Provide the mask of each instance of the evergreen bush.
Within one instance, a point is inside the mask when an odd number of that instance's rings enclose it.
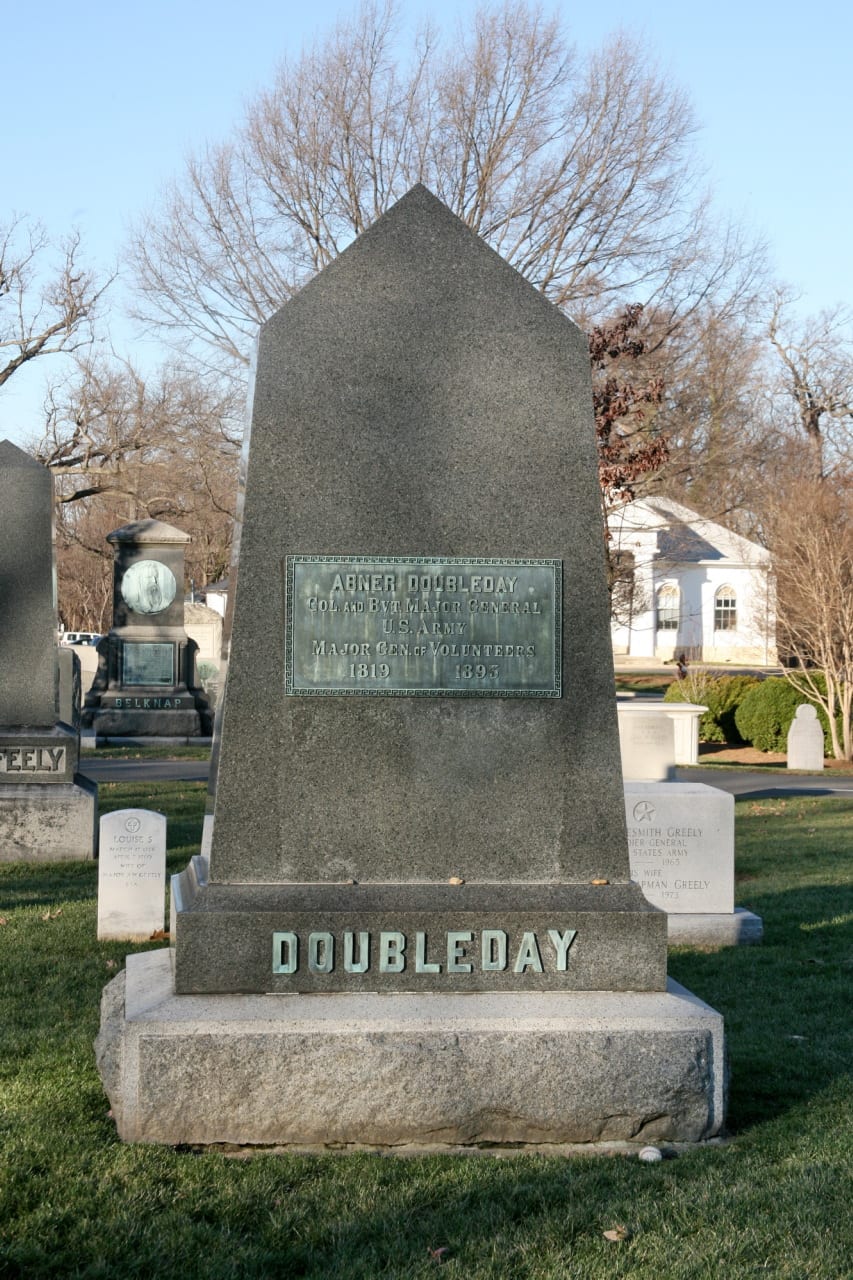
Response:
[[[746,695],[735,712],[736,727],[743,739],[759,750],[783,753],[787,752],[787,736],[798,707],[810,701],[788,681],[779,677],[770,677],[761,682]],[[832,749],[828,718],[822,707],[814,704],[824,733],[824,750],[826,755],[832,755]],[[820,690],[825,691],[825,678],[818,673],[813,677]]]
[[[736,724],[736,710],[746,696],[759,682],[755,677],[744,675],[721,676],[702,670],[697,670],[674,682],[663,697],[666,702],[691,702],[709,707],[700,719],[699,730],[700,742],[739,744],[743,741]]]

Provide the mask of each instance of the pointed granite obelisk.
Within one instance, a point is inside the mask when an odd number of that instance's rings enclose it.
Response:
[[[7,439],[0,442],[0,626],[0,726],[50,727],[57,721],[58,678],[57,674],[55,580],[53,565],[53,480],[49,470]]]
[[[79,757],[79,731],[59,720],[55,577],[53,555],[53,479],[50,471],[9,441],[0,441],[0,861],[47,861],[94,857],[97,787],[76,773]]]
[[[464,989],[571,988],[662,989],[665,984],[665,922],[630,881],[610,643],[588,349],[582,332],[422,186],[415,188],[263,326],[259,343],[236,600],[208,883],[177,917],[177,990]],[[383,921],[408,938],[428,935],[421,968],[307,964],[311,933],[329,933],[342,956],[337,924],[378,935]],[[523,937],[536,929],[540,959],[515,974],[512,964],[435,961],[447,931],[471,932],[474,951],[496,930],[508,936],[489,943],[517,958]],[[563,969],[546,930],[575,928],[584,916]],[[273,932],[297,938],[269,972]]]
[[[211,852],[172,880],[174,960],[157,951],[132,957],[104,993],[97,1057],[121,1137],[133,1141],[394,1146],[697,1139],[716,1133],[723,1121],[724,1056],[721,1017],[685,992],[666,989],[666,919],[630,880],[611,653],[587,343],[581,332],[423,187],[411,191],[269,321],[260,335]]]

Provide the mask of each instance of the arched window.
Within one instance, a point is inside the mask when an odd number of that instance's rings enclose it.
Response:
[[[737,609],[736,594],[733,588],[726,586],[718,588],[715,594],[714,619],[714,629],[718,631],[735,630],[737,625]]]
[[[661,587],[657,594],[657,631],[677,631],[679,624],[679,592],[677,587],[671,585]]]

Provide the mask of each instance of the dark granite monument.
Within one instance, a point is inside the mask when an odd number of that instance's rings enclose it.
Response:
[[[211,851],[173,881],[173,972],[161,956],[130,958],[127,981],[107,988],[99,1046],[101,1069],[123,1137],[151,1140],[391,1145],[706,1137],[719,1130],[723,1112],[722,1024],[719,1016],[682,990],[666,990],[666,919],[630,880],[611,653],[587,343],[582,333],[422,187],[416,187],[266,324],[260,337]],[[216,1104],[197,1083],[216,1077]],[[116,1052],[131,1036],[134,1053]]]
[[[125,525],[107,536],[114,549],[114,587],[113,626],[98,646],[99,666],[82,712],[83,727],[101,738],[184,738],[210,734],[212,720],[208,700],[196,677],[196,644],[187,635],[184,625],[184,552],[190,536],[158,520],[144,520]]]
[[[51,861],[93,857],[96,847],[97,787],[77,773],[79,758],[79,729],[60,719],[55,580],[53,557],[53,480],[51,472],[9,441],[0,441],[0,861]]]

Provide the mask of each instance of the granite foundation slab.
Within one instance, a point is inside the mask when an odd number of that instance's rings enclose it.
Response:
[[[673,914],[668,916],[668,945],[690,946],[708,949],[716,949],[728,946],[757,944],[763,940],[763,918],[743,908],[736,908],[730,913]]]
[[[97,785],[78,774],[76,783],[32,783],[20,786],[3,786],[0,790],[0,862],[32,861],[49,862],[73,859],[91,860],[95,856],[97,847]]]
[[[499,1144],[597,1143],[629,1140],[698,1142],[719,1134],[724,1117],[726,1072],[722,1017],[672,981],[666,992],[484,995],[175,996],[169,950],[128,956],[127,969],[105,988],[97,1047],[98,1066],[122,1140],[154,1143],[396,1148],[419,1144],[442,1148]]]
[[[189,737],[194,741],[203,736],[202,722],[198,711],[193,709],[161,710],[127,710],[107,708],[90,712],[90,728],[98,740],[122,738],[138,739],[147,736],[161,743],[164,739],[177,738],[184,740]]]

